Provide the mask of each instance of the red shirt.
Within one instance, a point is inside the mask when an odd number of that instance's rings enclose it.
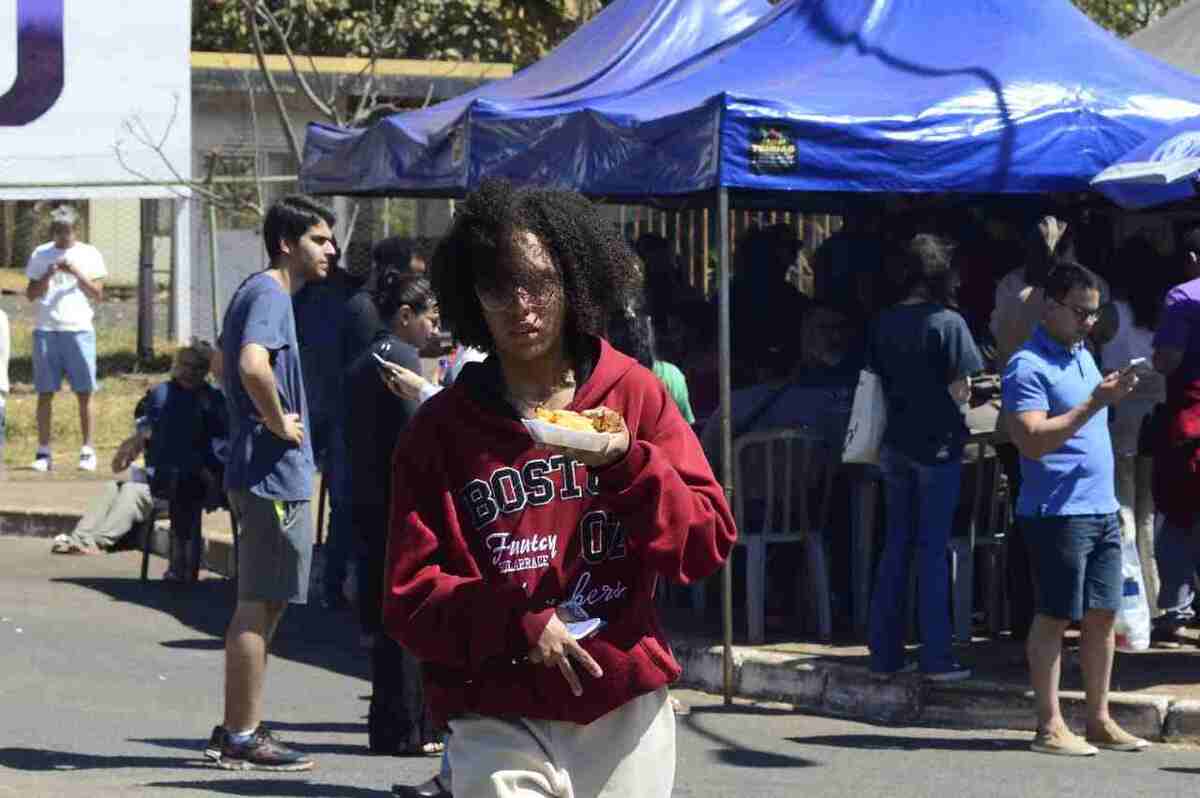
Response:
[[[489,365],[470,365],[460,380],[425,404],[396,446],[393,471],[393,499],[384,602],[385,629],[425,663],[426,698],[437,720],[466,713],[546,719],[588,723],[636,697],[675,681],[681,673],[660,626],[652,597],[660,576],[685,584],[712,574],[726,561],[737,535],[728,505],[696,438],[654,374],[600,340],[600,357],[569,409],[577,411],[604,405],[622,414],[631,432],[631,447],[622,461],[596,471],[535,445],[517,417],[488,399],[479,384]],[[583,695],[575,698],[559,670],[525,662],[558,604],[571,603],[608,623],[597,636],[582,644],[605,672],[596,680],[576,665],[584,686]]]

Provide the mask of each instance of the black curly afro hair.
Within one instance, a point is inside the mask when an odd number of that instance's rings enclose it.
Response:
[[[489,179],[458,205],[452,227],[436,247],[430,272],[442,322],[461,343],[492,353],[496,348],[475,290],[476,285],[511,281],[510,255],[515,233],[531,231],[546,247],[563,282],[566,308],[565,334],[570,342],[582,335],[606,336],[610,319],[622,312],[641,289],[641,271],[635,255],[616,229],[589,200],[574,192],[535,188],[516,188],[504,179]]]

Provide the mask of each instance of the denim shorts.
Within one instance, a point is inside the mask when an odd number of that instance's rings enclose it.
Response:
[[[96,374],[96,339],[94,331],[56,331],[34,330],[33,335],[33,367],[35,390],[41,394],[58,392],[65,375],[73,393],[94,393],[98,386]]]
[[[1058,619],[1079,621],[1086,611],[1094,609],[1114,611],[1120,609],[1122,598],[1122,554],[1121,529],[1118,513],[1093,515],[1028,517],[1019,518],[1030,554],[1036,588],[1037,613]]]

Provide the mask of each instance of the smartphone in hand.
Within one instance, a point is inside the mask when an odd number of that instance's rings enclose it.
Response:
[[[1151,367],[1146,357],[1137,357],[1130,360],[1126,366],[1120,370],[1121,376],[1146,370]]]

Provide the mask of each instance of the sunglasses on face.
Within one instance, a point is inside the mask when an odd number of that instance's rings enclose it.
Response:
[[[499,312],[516,306],[519,298],[529,306],[540,309],[548,307],[561,299],[563,287],[556,273],[536,276],[524,276],[504,282],[479,281],[475,287],[476,294],[484,309],[490,312]]]

